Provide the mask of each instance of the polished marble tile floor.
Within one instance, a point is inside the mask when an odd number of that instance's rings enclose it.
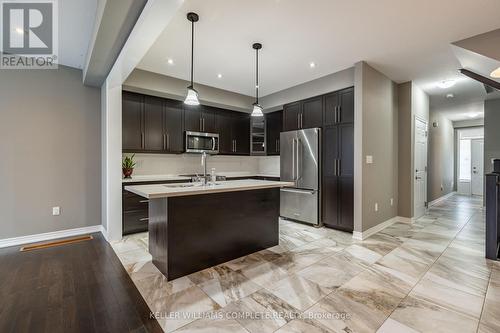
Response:
[[[147,233],[129,236],[112,245],[130,276],[165,332],[371,332],[500,332],[500,264],[484,259],[484,213],[480,199],[455,195],[430,208],[427,214],[411,224],[398,222],[362,242],[353,240],[351,234],[284,221],[280,221],[280,245],[168,282],[153,265],[147,250]]]

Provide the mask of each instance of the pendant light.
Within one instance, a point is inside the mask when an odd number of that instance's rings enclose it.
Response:
[[[260,106],[258,96],[259,83],[258,76],[259,71],[258,70],[258,51],[262,48],[262,44],[258,43],[254,43],[252,48],[256,50],[256,97],[256,101],[253,105],[253,109],[251,115],[251,116],[256,117],[262,117],[263,115],[263,108]]]
[[[191,75],[190,86],[187,87],[187,94],[184,103],[188,105],[200,105],[198,98],[198,92],[194,89],[193,84],[193,70],[194,64],[193,66],[194,58],[194,23],[198,21],[200,17],[195,13],[191,12],[187,14],[187,18],[191,23],[192,27],[191,42]]]

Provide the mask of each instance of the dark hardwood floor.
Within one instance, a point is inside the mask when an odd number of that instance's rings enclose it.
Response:
[[[163,332],[156,320],[150,318],[150,310],[126,272],[113,250],[100,233],[96,233],[91,241],[28,252],[19,252],[19,247],[0,249],[0,332],[133,332]]]

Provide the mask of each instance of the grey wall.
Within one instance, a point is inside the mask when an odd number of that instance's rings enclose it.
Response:
[[[362,185],[361,203],[362,215],[361,226],[355,224],[355,231],[364,231],[397,216],[398,197],[398,98],[396,85],[388,78],[365,63],[364,62],[356,64],[356,94],[362,94],[357,96],[356,112],[363,123],[357,129],[362,129],[362,157],[360,162],[362,170]],[[366,164],[365,159],[367,155],[373,155],[373,164]],[[379,212],[375,212],[375,203],[378,203]],[[394,199],[394,203],[391,207],[390,198]],[[356,144],[355,149],[360,149]]]
[[[414,214],[414,155],[414,129],[415,117],[419,117],[429,123],[429,96],[412,82],[407,82],[399,85],[398,90],[399,97],[398,99],[399,117],[398,121],[399,131],[398,137],[399,145],[398,149],[399,153],[398,159],[399,163],[398,174],[398,193],[399,197],[398,208],[398,216],[411,218]]]
[[[0,239],[101,224],[100,135],[100,90],[82,85],[82,71],[60,66],[59,70],[2,70],[0,76],[0,132],[2,136],[0,143],[0,177],[1,181],[0,192]],[[61,206],[61,216],[52,216],[52,206]]]
[[[354,86],[354,67],[328,75],[278,92],[260,98],[260,102],[266,112],[269,112],[281,109],[284,104],[335,91],[345,88]]]
[[[484,120],[484,156],[485,160],[484,165],[484,169],[485,173],[490,173],[492,170],[492,165],[491,160],[494,158],[500,158],[500,99],[496,99],[492,100],[486,100],[484,103],[484,111],[485,115]]]
[[[431,112],[430,116],[429,137],[428,166],[428,186],[427,190],[428,196],[428,201],[430,202],[454,191],[455,183],[455,168],[454,164],[455,158],[455,131],[452,122],[443,115],[437,112]],[[437,122],[437,127],[433,127],[433,122]]]
[[[184,100],[186,92],[186,87],[189,86],[189,82],[184,80],[138,69],[135,69],[123,84],[124,90],[180,100]],[[220,89],[199,84],[195,84],[195,89],[198,91],[200,100],[203,104],[232,109],[236,111],[251,112],[251,105],[255,102],[254,97],[244,95]]]

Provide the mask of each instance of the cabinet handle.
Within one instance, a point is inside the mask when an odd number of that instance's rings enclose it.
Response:
[[[169,133],[167,133],[166,136],[166,140],[167,150],[170,150],[170,144]]]
[[[337,176],[337,159],[334,159],[333,170],[333,175],[336,176]]]
[[[338,106],[338,121],[336,122],[340,123],[341,121],[341,106]]]
[[[337,159],[337,165],[338,163],[337,170],[337,176],[340,176],[341,174],[341,160],[339,159]]]
[[[199,127],[200,131],[203,131],[202,124],[202,119],[200,116],[199,121]]]
[[[139,220],[139,221],[144,222],[145,221],[149,221],[149,218],[142,218],[140,219]]]
[[[301,112],[300,117],[300,127],[302,130],[303,126],[303,115]]]
[[[147,203],[150,201],[148,200],[140,200],[139,203]]]
[[[297,128],[300,129],[300,114],[297,114]]]
[[[205,118],[202,118],[202,126],[204,132],[205,130]]]
[[[237,150],[237,141],[235,138],[234,143],[234,152],[238,151]]]
[[[163,150],[166,150],[167,149],[166,144],[166,136],[167,135],[163,134]]]
[[[277,139],[277,151],[280,152],[280,139]]]
[[[145,148],[144,139],[144,134],[145,133],[141,132],[141,148],[143,149]]]

